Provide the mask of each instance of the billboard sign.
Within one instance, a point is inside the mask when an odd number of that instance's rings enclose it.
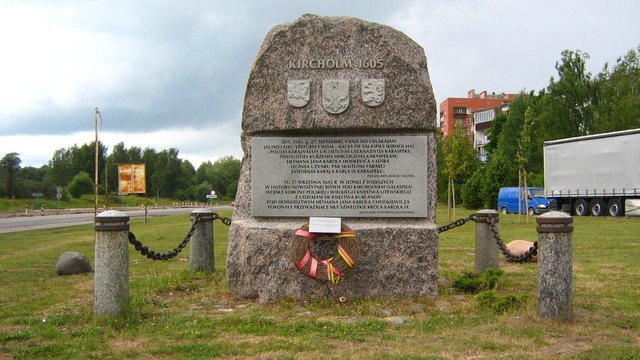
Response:
[[[124,164],[118,164],[118,191],[120,194],[139,193],[146,193],[146,186],[145,163],[126,163]]]

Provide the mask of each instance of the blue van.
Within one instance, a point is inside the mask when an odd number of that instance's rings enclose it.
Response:
[[[549,204],[547,199],[545,196],[543,188],[533,187],[528,187],[527,196],[528,194],[528,204],[525,201],[525,197],[522,197],[521,209],[520,213],[527,211],[529,215],[539,214],[548,211]],[[519,193],[524,190],[524,188],[512,187],[503,187],[499,189],[498,200],[498,209],[502,214],[515,213],[519,213],[518,209]],[[527,204],[529,208],[524,208]]]

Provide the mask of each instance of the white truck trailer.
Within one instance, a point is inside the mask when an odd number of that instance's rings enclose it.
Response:
[[[578,216],[596,216],[609,215],[613,216],[636,215],[640,212],[640,129],[634,129],[544,142],[544,172],[545,192],[550,204],[550,208],[570,212]]]

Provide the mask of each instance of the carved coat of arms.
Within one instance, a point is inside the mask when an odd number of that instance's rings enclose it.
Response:
[[[349,80],[323,80],[322,89],[322,100],[323,106],[330,114],[338,114],[346,110],[349,104]]]
[[[366,105],[374,107],[380,105],[384,101],[385,97],[385,79],[362,79],[362,88],[361,92],[363,101]]]
[[[292,106],[297,107],[304,107],[309,102],[310,98],[310,80],[287,80],[287,95],[288,101]]]

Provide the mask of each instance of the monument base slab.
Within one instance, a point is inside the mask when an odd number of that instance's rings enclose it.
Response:
[[[438,232],[434,224],[423,221],[395,224],[379,220],[343,220],[355,232],[359,240],[360,254],[354,267],[338,285],[311,279],[297,270],[291,255],[293,242],[297,240],[295,233],[304,223],[300,221],[264,221],[252,220],[233,220],[228,238],[237,240],[229,242],[229,252],[237,255],[227,258],[227,271],[230,289],[236,297],[247,299],[258,298],[261,303],[267,303],[284,297],[297,299],[327,297],[366,298],[377,298],[425,296],[437,296]]]

